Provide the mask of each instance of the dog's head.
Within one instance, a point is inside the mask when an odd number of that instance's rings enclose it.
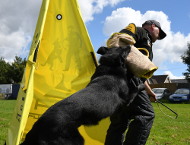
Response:
[[[97,52],[97,53],[103,55],[100,58],[99,63],[103,65],[114,66],[125,66],[125,60],[131,49],[131,47],[129,46],[125,46],[127,47],[112,47],[114,48],[100,47]]]

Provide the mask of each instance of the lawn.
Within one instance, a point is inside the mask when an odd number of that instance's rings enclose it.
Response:
[[[178,119],[174,119],[170,118],[163,114],[163,112],[167,114],[168,115],[172,116],[164,107],[160,106],[160,109],[155,102],[153,104],[156,116],[152,130],[146,145],[190,145],[190,104],[165,104],[177,112],[179,115]],[[15,100],[0,100],[0,145],[3,145],[6,137],[8,125],[11,118],[11,116],[13,112],[15,104]],[[162,112],[160,110],[161,108]]]
[[[14,100],[0,100],[0,145],[4,145],[5,137],[6,139],[8,125],[10,120],[11,119],[14,108],[16,101]]]
[[[163,114],[164,111],[167,114],[171,113],[169,112],[162,107],[161,108],[163,112],[161,112],[158,106],[154,102],[154,108],[156,116],[152,130],[148,140],[147,145],[190,145],[190,104],[165,104],[177,112],[179,116],[178,117],[177,119],[172,119]]]

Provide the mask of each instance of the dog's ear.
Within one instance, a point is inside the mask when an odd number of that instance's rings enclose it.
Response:
[[[103,46],[99,48],[97,52],[99,54],[104,55],[108,50],[108,48],[107,47],[103,47]]]
[[[101,48],[97,51],[101,50],[100,51],[102,55],[100,58],[99,63],[104,65],[113,66],[120,66],[124,68],[126,67],[125,64],[126,66],[125,62],[128,55],[131,49],[131,47],[130,46],[126,46],[124,47],[112,47],[114,48],[100,47]]]
[[[99,63],[104,65],[111,66],[121,66],[124,62],[122,55],[124,52],[124,50],[122,48],[118,47],[112,48],[102,47],[99,49],[102,55],[100,58]]]
[[[122,53],[121,54],[122,58],[126,59],[131,50],[131,48],[128,44],[128,46],[122,47]]]

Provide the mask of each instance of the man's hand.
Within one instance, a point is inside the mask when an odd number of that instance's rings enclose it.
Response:
[[[156,95],[152,90],[149,85],[147,81],[145,81],[144,86],[145,84],[145,89],[147,93],[150,97],[150,101],[152,102],[156,102],[157,98],[156,100]]]
[[[150,96],[149,94],[150,98],[151,103],[152,102],[156,102],[157,98],[156,100],[156,96]]]

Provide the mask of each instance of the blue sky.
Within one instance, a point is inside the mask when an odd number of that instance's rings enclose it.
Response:
[[[162,42],[166,45],[163,49],[160,41],[159,43],[157,40],[156,48],[152,50],[159,49],[163,52],[161,54],[159,51],[155,52],[154,57],[156,60],[153,61],[160,67],[155,73],[156,75],[168,74],[172,78],[182,78],[182,73],[186,71],[187,66],[181,62],[180,57],[184,52],[187,48],[187,41],[190,41],[190,35],[189,37],[190,31],[190,10],[188,7],[190,1],[186,0],[178,1],[166,0],[168,1],[161,0],[158,2],[154,2],[151,0],[131,0],[127,1],[123,1],[112,7],[110,5],[104,8],[102,12],[94,15],[94,20],[86,23],[91,39],[95,49],[96,49],[101,45],[105,45],[105,42],[109,35],[105,35],[104,31],[105,23],[106,18],[111,16],[113,11],[115,11],[121,8],[130,8],[137,12],[138,10],[142,16],[149,11],[153,11],[147,16],[143,16],[151,19],[159,18],[161,25],[163,25],[162,21],[166,21],[170,23],[167,29],[169,29],[168,32],[172,34],[169,35],[174,35],[175,38],[171,38],[167,40],[168,42]],[[139,20],[134,20],[132,16],[127,17],[126,25],[131,22],[136,23],[140,26]],[[167,44],[172,43],[177,39],[176,37],[180,38],[175,42],[180,44],[184,42],[185,46],[183,45],[176,47],[177,44],[173,45],[167,45]],[[158,13],[161,12],[168,18],[166,19],[162,19],[163,16]],[[166,48],[169,47],[171,48],[164,54]],[[118,25],[119,25],[120,21],[116,18]],[[167,55],[167,53],[172,53],[171,55]],[[141,21],[142,24],[145,21]],[[157,13],[158,14],[154,14],[154,12]],[[176,36],[178,34],[181,36]],[[163,59],[163,55],[165,56]],[[173,58],[177,57],[177,59]],[[163,27],[164,30],[164,26]]]
[[[153,45],[154,57],[153,61],[159,68],[154,74],[157,75],[167,74],[173,79],[183,77],[182,73],[185,72],[187,67],[182,62],[180,57],[187,49],[187,42],[190,42],[190,8],[189,10],[190,0],[184,0],[179,1],[173,0],[161,0],[157,1],[147,0],[78,0],[84,22],[85,22],[91,40],[94,47],[95,51],[101,46],[104,45],[109,36],[114,32],[118,31],[130,23],[134,23],[139,27],[146,19],[155,19],[160,21],[162,27],[168,35],[164,40],[158,41]],[[20,0],[0,0],[0,57],[4,57],[7,61],[13,61],[15,54],[24,57],[28,56],[28,51],[34,32],[41,4],[41,0],[33,1],[35,0],[26,0],[28,1]]]

